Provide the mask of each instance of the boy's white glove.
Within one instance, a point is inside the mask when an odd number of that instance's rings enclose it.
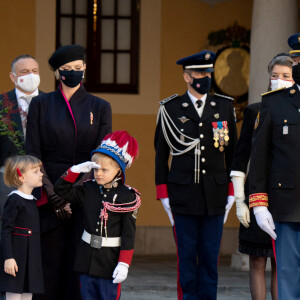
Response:
[[[160,199],[167,214],[169,218],[171,225],[172,226],[174,226],[174,221],[171,209],[170,207],[169,198],[162,198]]]
[[[274,230],[275,230],[275,225],[271,214],[267,208],[266,206],[257,206],[253,208],[254,215],[255,215],[258,226],[264,231],[268,234],[275,240],[277,237],[277,236]]]
[[[102,167],[94,162],[88,161],[77,165],[75,165],[71,167],[71,171],[74,173],[87,173],[91,171],[91,169],[96,168],[94,169],[99,169]]]
[[[121,262],[118,262],[118,264],[115,269],[112,276],[114,278],[113,283],[117,284],[122,282],[127,278],[129,265],[125,263]]]
[[[234,196],[230,195],[227,198],[227,203],[225,207],[225,212],[223,224],[225,224],[226,223],[229,212],[234,202]]]
[[[234,188],[234,193],[236,205],[236,214],[241,224],[247,228],[249,227],[250,219],[250,212],[248,207],[245,203],[244,185],[245,179],[245,174],[241,172],[241,176],[232,176],[232,181]]]

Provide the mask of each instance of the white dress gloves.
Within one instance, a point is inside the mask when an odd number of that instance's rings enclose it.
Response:
[[[271,214],[266,206],[257,206],[253,208],[253,210],[258,226],[264,231],[268,234],[275,240],[277,237],[277,236],[274,230],[275,230],[275,225]]]
[[[249,227],[250,219],[250,212],[248,207],[245,203],[244,185],[245,179],[245,174],[241,172],[241,176],[232,176],[232,181],[234,188],[234,194],[236,205],[236,213],[237,217],[241,224],[247,228]]]
[[[87,173],[91,171],[91,169],[96,168],[94,169],[99,169],[102,167],[94,162],[88,161],[77,165],[75,165],[71,167],[71,171],[74,173]]]
[[[225,212],[223,224],[225,224],[227,220],[228,216],[229,213],[232,206],[234,202],[234,196],[230,195],[227,198],[227,203],[225,207]]]
[[[112,276],[114,278],[113,283],[116,284],[123,282],[126,278],[127,278],[129,265],[125,263],[121,262],[118,262],[118,264],[115,269]]]
[[[174,226],[174,221],[171,209],[170,207],[169,198],[162,198],[160,199],[166,212],[168,216],[172,227]]]

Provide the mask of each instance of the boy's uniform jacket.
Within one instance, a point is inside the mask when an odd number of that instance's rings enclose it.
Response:
[[[126,263],[130,265],[133,253],[136,224],[136,211],[126,212],[121,213],[108,211],[107,228],[105,232],[104,223],[101,227],[101,211],[105,202],[113,203],[114,198],[116,204],[133,202],[138,196],[134,190],[124,185],[119,180],[117,186],[109,189],[103,188],[94,180],[87,181],[81,186],[72,186],[79,173],[73,173],[69,170],[55,183],[54,190],[57,194],[71,203],[81,206],[83,212],[84,230],[90,234],[94,235],[101,236],[101,228],[102,226],[102,236],[104,240],[107,232],[107,237],[121,237],[121,247],[103,247],[99,249],[94,248],[89,244],[82,240],[78,246],[74,270],[78,272],[101,278],[112,279],[113,272],[119,261]]]

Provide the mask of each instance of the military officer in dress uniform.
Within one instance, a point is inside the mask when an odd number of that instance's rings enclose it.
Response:
[[[217,299],[217,282],[218,278],[217,269],[218,256],[223,226],[224,216],[228,195],[231,203],[233,199],[233,190],[230,184],[229,169],[233,158],[235,145],[237,139],[234,112],[231,98],[217,94],[213,95],[208,94],[211,86],[211,76],[215,54],[210,51],[203,51],[194,55],[181,59],[176,63],[183,66],[183,78],[187,85],[187,91],[183,96],[174,95],[160,102],[160,106],[155,137],[157,198],[161,200],[167,212],[171,208],[170,218],[172,223],[174,217],[174,232],[177,243],[179,263],[179,281],[182,294],[177,298],[190,300],[203,299]],[[168,161],[171,154],[172,160],[169,168]]]
[[[249,177],[249,187],[250,191],[249,204],[253,211],[258,225],[273,238],[277,268],[278,300],[289,299],[300,299],[300,290],[299,286],[300,278],[300,249],[299,245],[300,237],[300,165],[299,161],[300,143],[300,93],[299,89],[300,81],[300,65],[298,64],[300,52],[300,32],[291,36],[287,41],[293,50],[289,53],[294,56],[293,77],[295,83],[292,87],[268,93],[263,96],[260,112],[257,116],[253,138]]]

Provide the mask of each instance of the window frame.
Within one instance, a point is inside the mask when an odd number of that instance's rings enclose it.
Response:
[[[115,0],[114,11],[114,15],[110,16],[101,16],[101,0],[88,0],[87,3],[88,6],[86,15],[80,14],[76,14],[75,9],[76,0],[72,0],[72,14],[62,14],[60,10],[61,2],[62,0],[57,0],[56,15],[57,20],[56,33],[56,48],[60,46],[61,17],[68,17],[72,19],[72,35],[71,39],[72,43],[75,43],[75,18],[87,18],[87,30],[86,61],[86,65],[87,63],[85,86],[89,92],[106,93],[126,93],[135,94],[139,92],[139,37],[140,33],[139,29],[140,25],[140,0],[131,0],[131,16],[117,16],[118,6],[118,0]],[[131,20],[131,35],[130,50],[117,50],[117,21],[122,19]],[[125,84],[117,83],[117,53],[126,53],[130,54],[130,82]],[[100,36],[102,20],[106,20],[110,19],[114,20],[114,49],[110,50],[101,50],[101,34]],[[100,70],[101,62],[101,53],[112,53],[114,57],[113,83],[100,83],[101,77]],[[96,15],[96,30],[94,30],[94,18]],[[97,9],[93,11],[94,7],[94,4],[96,4]]]

